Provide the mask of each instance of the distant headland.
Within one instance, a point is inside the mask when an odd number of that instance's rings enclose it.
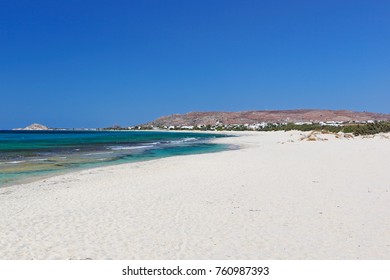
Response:
[[[46,126],[41,124],[35,123],[32,124],[23,128],[15,128],[12,130],[51,130]]]

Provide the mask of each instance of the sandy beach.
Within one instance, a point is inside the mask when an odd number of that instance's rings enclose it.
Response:
[[[296,132],[250,132],[234,133],[240,137],[220,138],[214,141],[240,146],[240,149],[215,153],[172,157],[150,161],[95,168],[53,177],[40,181],[0,189],[0,259],[390,259],[390,135],[349,138],[327,134],[312,135]]]

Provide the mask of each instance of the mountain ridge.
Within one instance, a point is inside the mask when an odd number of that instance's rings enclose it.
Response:
[[[330,110],[308,109],[296,109],[294,110],[257,110],[233,112],[214,111],[210,112],[191,112],[184,114],[174,114],[166,116],[163,116],[145,124],[151,126],[197,126],[201,125],[230,124],[249,124],[265,122],[283,123],[284,122],[317,122],[330,121],[349,122],[380,121],[390,121],[390,114],[366,112],[359,112],[348,110]]]

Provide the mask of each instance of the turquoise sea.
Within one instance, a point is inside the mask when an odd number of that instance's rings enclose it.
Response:
[[[138,131],[10,131],[0,131],[0,187],[78,169],[95,167],[105,165],[147,160],[178,155],[215,152],[230,148],[226,145],[209,143],[212,138],[227,136],[203,133]]]

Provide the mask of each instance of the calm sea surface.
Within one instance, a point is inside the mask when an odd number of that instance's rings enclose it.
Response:
[[[203,133],[167,132],[149,132],[127,131],[110,132],[80,131],[0,131],[0,187],[41,177],[57,174],[62,172],[112,164],[147,160],[177,155],[214,152],[229,149],[227,145],[214,144],[209,141],[217,137],[227,137],[223,135],[215,135]]]

